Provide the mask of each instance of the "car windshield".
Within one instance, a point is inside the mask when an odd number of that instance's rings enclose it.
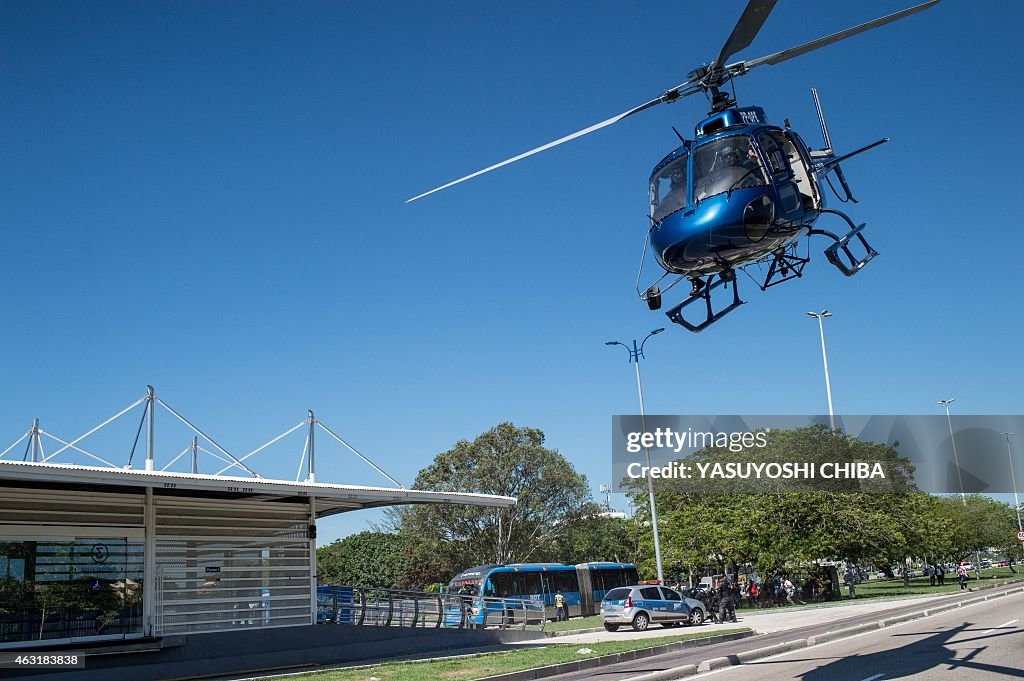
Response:
[[[607,601],[624,600],[630,593],[631,589],[627,588],[615,588],[606,593],[603,600]]]
[[[766,184],[763,166],[756,148],[747,136],[733,136],[714,140],[697,148],[694,153],[694,200],[698,202],[712,196],[743,187],[762,186]]]
[[[658,172],[651,181],[650,192],[651,216],[654,222],[660,222],[668,215],[681,209],[686,206],[686,178],[687,156],[683,154],[673,160]]]

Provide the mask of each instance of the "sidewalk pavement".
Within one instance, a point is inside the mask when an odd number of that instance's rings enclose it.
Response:
[[[874,599],[855,600],[842,605],[832,605],[819,607],[793,608],[742,609],[737,611],[738,623],[713,624],[709,622],[699,627],[686,627],[666,628],[656,625],[644,632],[635,632],[625,626],[616,632],[598,631],[567,635],[560,635],[555,638],[517,642],[513,645],[583,644],[627,638],[655,638],[694,632],[704,632],[745,627],[753,629],[757,633],[769,633],[836,621],[852,615],[868,613],[881,613],[915,603],[926,604],[932,600],[950,594],[939,594],[882,600]]]

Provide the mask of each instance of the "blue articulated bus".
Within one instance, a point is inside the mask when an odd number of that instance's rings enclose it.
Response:
[[[449,587],[450,593],[463,596],[473,607],[474,620],[483,619],[479,597],[490,599],[509,599],[509,603],[525,600],[539,601],[543,603],[548,617],[554,617],[554,602],[556,593],[561,592],[568,607],[569,616],[593,615],[598,613],[600,602],[608,590],[622,586],[635,585],[639,580],[635,565],[622,563],[594,562],[572,566],[554,563],[487,565],[467,569],[452,579]],[[487,613],[502,611],[501,600],[487,600]]]

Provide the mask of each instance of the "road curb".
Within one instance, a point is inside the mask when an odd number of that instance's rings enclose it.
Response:
[[[702,661],[696,665],[687,665],[627,678],[621,681],[669,681],[727,667],[739,665],[778,654],[812,646],[903,623],[936,614],[1024,591],[1024,587],[1015,587],[997,594],[988,594],[901,615],[891,617],[809,637],[763,647],[726,656],[721,656]]]
[[[592,628],[587,628],[575,630],[564,630],[560,631],[544,632],[544,637],[557,637],[581,634],[598,633],[605,630],[603,627],[596,627]]]
[[[487,677],[480,681],[529,681],[567,673],[592,669],[603,666],[694,648],[751,637],[755,634],[751,631],[715,635],[622,652],[536,668]],[[696,674],[696,666],[687,665],[695,670],[688,675]]]

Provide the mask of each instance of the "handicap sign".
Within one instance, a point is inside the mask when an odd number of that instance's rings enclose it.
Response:
[[[95,592],[99,592],[102,588],[102,582],[98,579],[92,579],[90,587],[91,591]]]

